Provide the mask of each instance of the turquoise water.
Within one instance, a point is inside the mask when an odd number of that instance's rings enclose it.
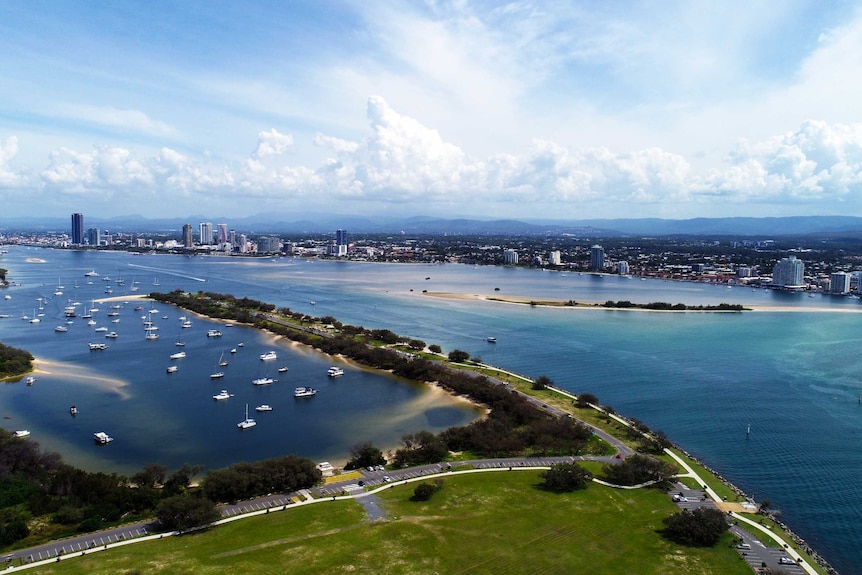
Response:
[[[859,314],[814,312],[814,308],[859,310],[860,300],[690,284],[514,269],[445,265],[376,265],[336,262],[279,261],[54,251],[14,247],[0,261],[23,286],[7,290],[14,298],[0,303],[14,317],[0,321],[0,340],[30,349],[38,356],[83,367],[130,383],[119,389],[67,381],[61,376],[43,377],[32,387],[10,384],[0,389],[0,407],[16,419],[2,423],[8,429],[31,428],[34,438],[90,467],[124,470],[154,460],[177,466],[187,462],[214,466],[291,451],[317,458],[339,459],[357,438],[392,444],[406,431],[443,427],[469,420],[476,413],[444,402],[425,405],[428,395],[410,386],[354,369],[334,383],[323,375],[332,360],[269,341],[267,336],[237,327],[225,328],[224,342],[208,341],[199,318],[187,339],[189,356],[174,375],[164,373],[177,334],[177,312],[161,305],[160,341],[144,343],[139,323],[130,346],[122,347],[124,333],[106,353],[86,350],[87,331],[53,334],[59,316],[34,326],[18,319],[23,311],[31,315],[36,296],[49,296],[56,316],[69,293],[103,289],[104,285],[70,287],[89,270],[140,282],[143,293],[158,276],[158,289],[211,290],[251,297],[319,316],[332,315],[344,322],[393,331],[450,349],[460,348],[487,361],[530,376],[547,375],[560,386],[575,392],[591,392],[618,411],[660,430],[757,499],[770,499],[785,521],[844,573],[854,573],[862,560],[862,495],[854,483],[862,471],[862,424]],[[807,309],[795,313],[673,314],[552,308],[435,298],[422,295],[422,291],[497,294],[586,301],[623,300],[695,304],[738,303]],[[270,348],[283,352],[290,369],[285,382],[261,390],[248,383],[261,369],[256,355]],[[247,345],[227,369],[238,378],[212,384],[207,376],[221,351],[242,339]],[[255,415],[259,426],[243,434],[234,429],[246,404],[273,403],[273,413]],[[321,394],[304,404],[280,393],[297,385],[320,387]],[[102,427],[118,439],[106,448],[95,448],[88,439]],[[227,402],[214,402],[210,396],[223,386],[238,395]],[[71,401],[88,407],[74,421],[67,413]],[[52,298],[59,278],[66,286],[64,298]],[[28,257],[46,259],[46,263],[26,263]]]

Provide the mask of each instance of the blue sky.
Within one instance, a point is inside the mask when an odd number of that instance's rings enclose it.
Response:
[[[609,2],[605,1],[515,2],[282,1],[80,2],[0,0],[0,216],[64,215],[77,210],[93,216],[245,216],[263,212],[542,218],[765,216],[862,213],[862,8],[850,1]]]

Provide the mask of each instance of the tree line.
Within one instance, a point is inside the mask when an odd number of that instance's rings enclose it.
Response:
[[[34,357],[29,352],[0,343],[0,379],[24,374],[32,370],[32,364]]]

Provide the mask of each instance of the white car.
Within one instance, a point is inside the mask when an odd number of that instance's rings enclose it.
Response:
[[[779,564],[786,565],[794,565],[797,563],[791,558],[786,556],[782,556],[784,557],[779,558]]]

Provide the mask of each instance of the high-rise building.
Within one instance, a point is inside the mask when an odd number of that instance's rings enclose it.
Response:
[[[217,226],[217,242],[221,250],[228,242],[228,229],[227,224],[223,223],[219,223]]]
[[[184,248],[188,249],[192,249],[194,246],[193,239],[192,228],[191,224],[184,224],[182,233],[183,239],[183,244]]]
[[[81,245],[84,243],[84,227],[83,214],[79,213],[73,213],[71,217],[71,232],[72,244]]]
[[[513,249],[507,249],[503,251],[504,265],[517,265],[519,262],[519,256],[517,251]]]
[[[602,270],[605,266],[605,254],[602,246],[598,245],[592,245],[590,252],[590,269],[598,271]]]
[[[348,252],[348,235],[346,230],[340,229],[336,231],[335,255],[339,257],[347,256]]]
[[[257,253],[277,253],[281,251],[281,241],[279,237],[270,237],[264,236],[259,238],[257,242],[258,246]]]
[[[87,243],[91,246],[96,247],[100,245],[100,230],[97,228],[89,228],[87,231]]]
[[[850,292],[851,275],[844,272],[830,273],[830,293],[837,294],[846,294]]]
[[[617,263],[618,274],[623,275],[628,275],[629,273],[629,267],[628,263],[624,261],[621,261]]]
[[[558,250],[554,250],[548,253],[548,261],[549,265],[557,266],[561,265],[561,252]]]
[[[776,263],[773,269],[773,274],[772,285],[778,287],[799,289],[804,287],[804,263],[793,255],[789,257],[783,258]]]
[[[199,233],[200,237],[199,242],[202,245],[213,245],[213,224],[210,222],[203,222],[199,224]]]

